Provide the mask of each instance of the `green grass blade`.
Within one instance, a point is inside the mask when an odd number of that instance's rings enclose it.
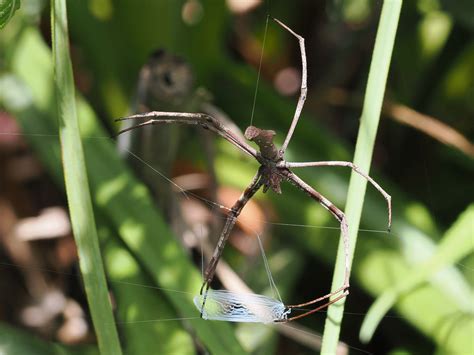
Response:
[[[66,5],[64,0],[52,0],[51,7],[53,62],[59,123],[59,132],[61,144],[62,159],[69,210],[75,239],[78,251],[81,271],[100,350],[102,354],[121,354],[121,350],[109,300],[107,286],[99,246],[86,170],[83,148],[80,136],[76,109],[74,83],[69,52]]]
[[[362,325],[360,332],[361,341],[369,342],[376,328],[383,317],[394,304],[403,296],[430,279],[433,275],[443,268],[454,264],[473,252],[474,246],[472,239],[474,215],[474,205],[470,205],[467,210],[462,213],[452,227],[448,230],[438,246],[434,255],[399,282],[384,292],[371,307]],[[463,302],[462,307],[469,313],[474,313],[473,304]],[[457,337],[457,341],[462,340]]]
[[[380,115],[391,58],[402,2],[401,0],[385,0],[383,6],[370,69],[355,152],[354,163],[360,167],[362,171],[369,172]],[[349,227],[350,260],[352,260],[355,248],[364,198],[366,189],[367,181],[356,174],[352,173],[348,192],[348,196],[345,210]],[[329,306],[323,337],[322,353],[332,354],[336,352],[344,310],[344,301]],[[343,246],[341,242],[338,251],[332,286],[332,290],[336,290],[343,284],[345,264]]]

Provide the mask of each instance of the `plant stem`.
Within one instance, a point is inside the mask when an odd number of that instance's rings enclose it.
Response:
[[[354,157],[354,162],[362,171],[369,173],[376,134],[379,122],[391,57],[401,9],[402,0],[385,0],[383,6],[370,67],[363,108]],[[367,181],[353,172],[350,181],[345,211],[349,227],[350,258],[350,264],[354,254]],[[344,310],[345,300],[332,304],[328,309],[322,344],[321,354],[335,354],[338,342]],[[340,242],[338,251],[332,286],[333,292],[343,284],[345,264],[343,246]]]

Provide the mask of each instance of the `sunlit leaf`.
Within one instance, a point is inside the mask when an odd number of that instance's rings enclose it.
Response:
[[[423,283],[428,282],[437,273],[443,268],[453,265],[474,251],[473,235],[474,205],[470,205],[467,210],[462,213],[452,227],[448,230],[439,244],[434,254],[428,260],[404,277],[401,281],[385,291],[376,301],[370,309],[364,321],[360,331],[360,337],[362,341],[367,342],[371,339],[380,321],[401,297],[408,296],[410,292]],[[463,302],[461,297],[460,308],[465,310],[468,313],[473,313],[474,311],[472,302]],[[471,293],[469,289],[461,291]],[[448,291],[451,289],[446,285]]]

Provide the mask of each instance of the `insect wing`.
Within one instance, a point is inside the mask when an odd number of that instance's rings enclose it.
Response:
[[[282,302],[266,296],[254,294],[241,294],[223,290],[208,290],[206,298],[205,306],[202,310],[202,306],[204,299],[204,295],[199,295],[194,297],[194,302],[196,306],[201,313],[203,318],[209,320],[215,320],[235,322],[245,322],[268,323],[285,320],[290,311],[286,308]]]

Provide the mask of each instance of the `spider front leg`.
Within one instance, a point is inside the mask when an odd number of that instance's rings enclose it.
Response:
[[[257,153],[255,149],[249,145],[233,132],[224,125],[217,119],[210,115],[202,113],[173,112],[151,111],[151,112],[143,113],[117,119],[114,121],[137,120],[147,119],[147,121],[138,124],[121,130],[118,135],[122,134],[128,131],[149,125],[158,125],[176,123],[194,125],[211,131],[219,135],[239,149],[256,159]]]
[[[390,231],[392,222],[392,215],[391,196],[374,180],[367,174],[360,170],[360,168],[351,162],[345,161],[323,161],[319,162],[283,162],[282,166],[286,168],[296,168],[309,167],[332,166],[336,166],[349,167],[358,174],[363,177],[369,182],[380,192],[387,202],[388,208],[388,231]]]
[[[260,168],[252,181],[242,194],[235,204],[231,208],[220,236],[210,261],[204,273],[204,280],[200,290],[200,295],[204,292],[203,301],[201,308],[201,318],[204,309],[207,297],[207,292],[214,277],[217,265],[224,249],[226,243],[240,213],[247,203],[260,188],[264,184],[264,180],[262,177],[262,168]]]
[[[280,156],[283,156],[290,141],[299,119],[306,99],[307,91],[307,64],[304,37],[303,37],[296,33],[286,25],[277,19],[274,18],[272,19],[298,39],[299,43],[301,56],[302,66],[302,77],[301,81],[300,94],[294,116],[286,137],[282,146],[280,149]]]

